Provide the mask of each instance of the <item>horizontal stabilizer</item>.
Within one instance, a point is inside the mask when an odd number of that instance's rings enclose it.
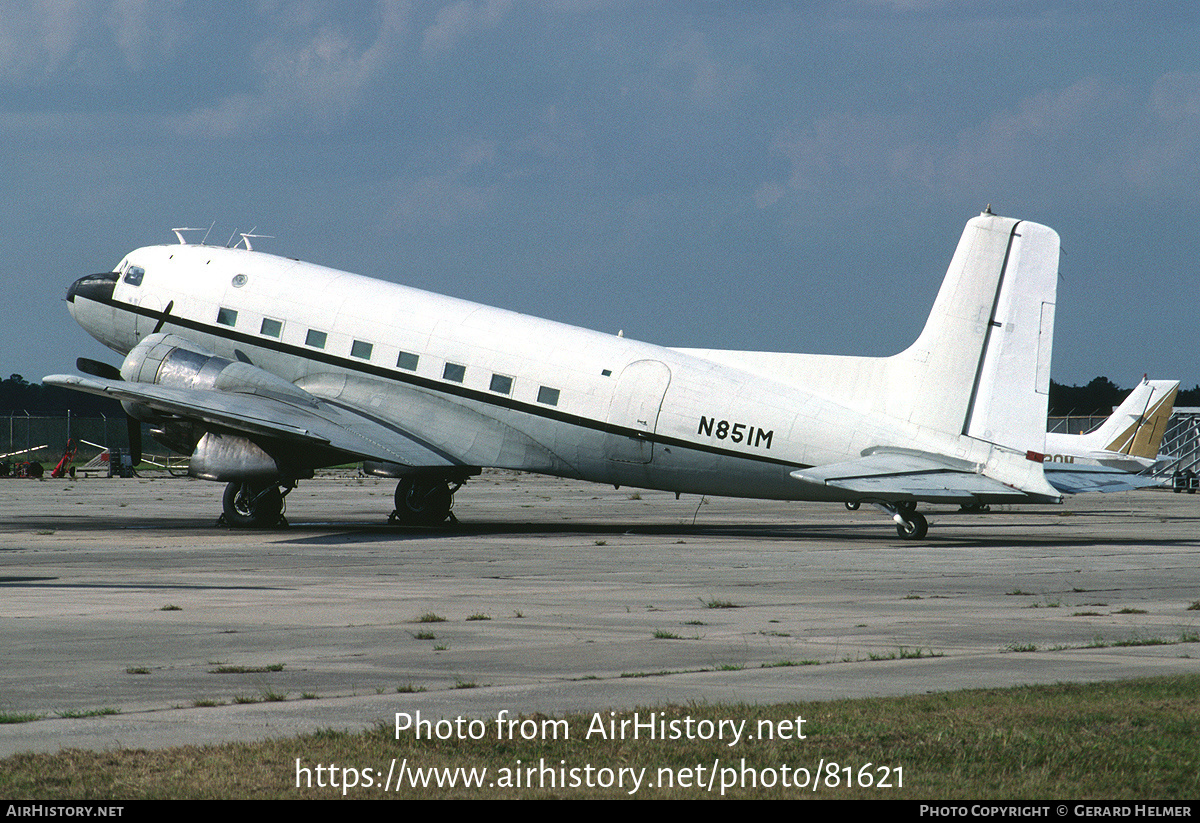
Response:
[[[1068,494],[1075,494],[1093,492],[1110,492],[1125,491],[1159,485],[1157,481],[1150,477],[1133,474],[1118,468],[1095,465],[1089,465],[1076,468],[1051,468],[1048,464],[1044,469],[1046,480],[1059,491]]]
[[[818,483],[852,492],[868,499],[877,497],[891,501],[905,500],[953,503],[969,503],[1027,499],[1029,495],[977,472],[972,464],[933,454],[895,451],[891,452],[877,452],[856,460],[796,471],[790,475],[805,482]]]

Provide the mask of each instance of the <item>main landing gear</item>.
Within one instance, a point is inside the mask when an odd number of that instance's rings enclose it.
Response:
[[[890,513],[897,526],[897,533],[901,539],[912,540],[924,539],[928,530],[928,521],[923,515],[916,511],[916,501],[905,501],[892,504],[878,504],[882,508]]]
[[[288,524],[282,514],[285,496],[294,488],[294,482],[282,485],[277,482],[266,482],[235,481],[228,483],[223,496],[223,513],[217,524],[238,528],[268,528]]]
[[[457,522],[451,510],[454,494],[462,485],[462,481],[449,481],[443,478],[429,477],[406,477],[400,479],[395,492],[395,509],[389,517],[389,522],[400,525],[437,526],[448,519],[452,522]]]
[[[868,501],[873,503],[876,507],[890,515],[897,525],[897,533],[901,539],[912,540],[918,540],[924,538],[928,531],[928,521],[923,515],[916,511],[916,501],[905,501],[896,503],[880,501]],[[844,504],[849,511],[856,511],[860,506],[860,501],[849,501]]]
[[[927,519],[919,512],[914,511],[904,514],[898,514],[893,517],[897,523],[897,532],[902,539],[917,540],[922,539],[927,535],[928,527]]]
[[[900,503],[875,503],[881,509],[889,513],[896,523],[896,534],[900,535],[900,540],[919,540],[929,533],[929,521],[917,509],[916,500],[905,500]]]

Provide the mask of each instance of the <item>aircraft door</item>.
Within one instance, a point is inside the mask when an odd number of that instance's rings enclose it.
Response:
[[[605,441],[605,455],[609,460],[628,463],[649,464],[653,458],[653,442],[645,437],[655,432],[659,413],[671,378],[670,368],[660,361],[642,360],[631,363],[622,371],[611,399],[607,422],[621,430],[609,433]]]

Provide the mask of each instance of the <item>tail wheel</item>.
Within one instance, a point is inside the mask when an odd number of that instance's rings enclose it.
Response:
[[[256,484],[234,480],[227,485],[223,498],[223,522],[230,526],[240,528],[267,528],[277,525],[281,519],[283,503],[283,496],[277,484]]]
[[[919,540],[926,536],[928,529],[928,522],[924,516],[917,512],[913,511],[911,512],[903,513],[903,521],[897,524],[897,530],[898,534],[902,539],[913,540]]]
[[[395,494],[395,512],[392,519],[403,524],[432,526],[440,524],[449,517],[453,498],[453,492],[445,480],[405,478],[399,481]]]

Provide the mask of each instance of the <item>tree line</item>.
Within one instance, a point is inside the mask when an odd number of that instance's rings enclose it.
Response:
[[[58,387],[29,382],[20,375],[14,374],[0,382],[0,416],[28,414],[34,416],[65,416],[68,410],[73,417],[106,417],[123,416],[124,412],[119,402],[115,400]]]

